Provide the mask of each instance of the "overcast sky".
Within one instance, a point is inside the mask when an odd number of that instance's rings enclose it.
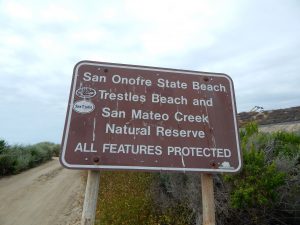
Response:
[[[283,108],[300,105],[300,0],[280,0],[276,1],[260,0],[229,0],[225,1],[211,0],[178,1],[174,0],[158,0],[144,1],[140,0],[116,1],[65,1],[61,0],[37,1],[0,1],[0,137],[12,144],[32,144],[42,141],[61,142],[73,67],[78,61],[85,60],[101,61],[212,72],[221,72],[229,74],[234,80],[238,112],[251,110],[256,105],[269,109]]]

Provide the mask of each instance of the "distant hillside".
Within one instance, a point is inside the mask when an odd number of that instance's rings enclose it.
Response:
[[[298,107],[294,107],[283,109],[272,110],[257,112],[254,111],[250,112],[242,112],[238,114],[238,120],[240,125],[242,125],[246,123],[251,121],[255,121],[260,125],[265,125],[283,123],[287,123],[296,122],[300,123],[300,106]]]

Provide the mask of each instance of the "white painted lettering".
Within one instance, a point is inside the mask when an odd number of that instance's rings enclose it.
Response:
[[[181,112],[176,112],[174,115],[174,119],[179,122],[190,122],[205,123],[209,123],[208,116],[203,114],[202,115],[198,115],[194,116],[195,115],[186,115]]]
[[[104,82],[102,83],[106,82],[106,76],[97,75],[93,75],[89,72],[85,72],[83,76],[83,80],[85,81],[100,82]]]
[[[139,102],[144,103],[146,100],[146,96],[144,95],[138,95],[131,92],[119,93],[109,92],[106,90],[99,90],[100,95],[99,96],[101,100],[121,101],[134,102]]]
[[[159,156],[162,155],[162,147],[158,145],[157,146],[153,145],[143,145],[123,144],[118,144],[108,143],[104,143],[102,149],[103,153],[120,154],[131,154],[138,155],[136,154],[147,155],[155,155]]]
[[[132,109],[132,113],[131,118],[134,119],[150,120],[154,120],[161,121],[159,120],[167,121],[169,119],[169,115],[165,113],[162,114],[153,112],[154,111],[145,111]]]
[[[201,83],[194,81],[192,83],[193,90],[209,91],[222,92],[226,92],[226,89],[224,85],[220,84],[214,85]]]
[[[156,129],[156,136],[167,137],[185,137],[202,138],[200,139],[205,138],[205,133],[204,131],[196,130],[186,130],[168,129],[166,128],[161,126],[157,126]]]
[[[205,106],[212,107],[213,105],[213,103],[212,98],[208,98],[210,99],[193,99],[193,105],[196,106]]]
[[[178,156],[182,156],[189,157],[187,156],[204,157],[223,158],[227,158],[231,157],[231,150],[227,149],[219,148],[211,148],[191,147],[186,147],[172,146],[168,146],[167,150],[167,154],[170,155]]]
[[[163,96],[159,94],[152,94],[152,103],[168,104],[183,105],[187,105],[188,101],[186,100],[188,99],[182,96],[178,97],[164,96]]]
[[[107,107],[103,107],[105,108],[102,108],[102,116],[106,118],[110,117],[113,118],[125,118],[126,114],[125,111],[111,110],[111,109]]]
[[[116,84],[120,84],[133,85],[139,86],[144,85],[150,87],[148,86],[152,86],[152,81],[148,79],[144,79],[144,78],[140,76],[133,78],[122,77],[119,75],[116,74],[112,76],[112,82]]]
[[[178,81],[180,80],[174,81],[170,81],[166,79],[160,78],[157,81],[157,86],[162,88],[166,88],[181,89],[187,89],[187,83],[183,82]]]

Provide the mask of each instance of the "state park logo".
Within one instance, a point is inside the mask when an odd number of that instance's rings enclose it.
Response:
[[[90,101],[84,100],[79,100],[81,101],[76,101],[73,106],[74,111],[76,111],[78,113],[82,114],[86,114],[91,112],[95,109],[95,105]]]
[[[96,90],[92,89],[94,88],[86,87],[82,87],[76,90],[76,94],[78,97],[85,98],[91,98],[95,96],[96,94]]]

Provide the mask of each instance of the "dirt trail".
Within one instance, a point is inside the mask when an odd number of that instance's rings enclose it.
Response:
[[[299,132],[300,130],[300,122],[286,122],[288,123],[272,124],[268,125],[264,125],[260,126],[259,130],[263,132],[273,132],[280,131],[295,132]]]
[[[0,179],[0,225],[69,225],[80,224],[80,221],[84,191],[84,184],[82,176],[83,172],[81,171],[64,169],[56,158],[49,162],[38,167],[29,170],[18,175]]]

